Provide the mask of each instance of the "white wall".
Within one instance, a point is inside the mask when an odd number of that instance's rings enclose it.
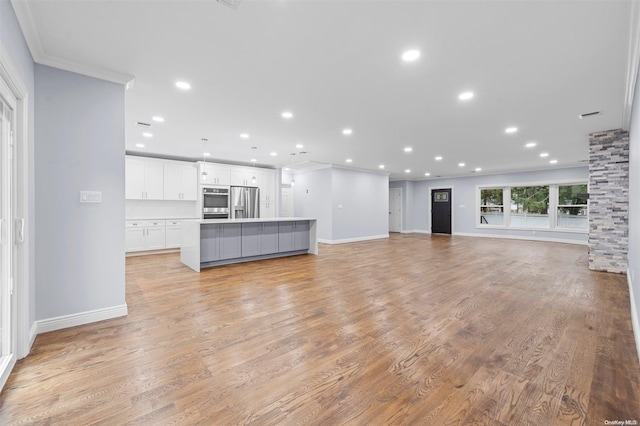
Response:
[[[27,145],[29,170],[28,181],[28,201],[29,209],[26,219],[26,231],[28,242],[31,251],[28,261],[29,287],[28,291],[29,297],[29,327],[32,327],[36,320],[36,283],[35,273],[36,263],[34,253],[36,231],[35,226],[35,205],[34,152],[34,125],[35,121],[34,106],[34,63],[12,7],[9,0],[0,0],[0,45],[6,55],[10,58],[11,64],[17,71],[22,82],[26,86],[28,93],[28,126]]]
[[[430,189],[453,187],[452,201],[453,227],[452,233],[457,234],[495,235],[496,236],[553,240],[558,241],[573,241],[585,244],[589,236],[585,233],[552,232],[536,230],[534,235],[531,231],[508,229],[496,229],[476,228],[476,186],[481,185],[504,185],[522,183],[552,183],[573,180],[581,180],[588,181],[588,168],[583,166],[574,168],[490,175],[478,175],[471,177],[419,181],[395,182],[390,183],[390,187],[404,187],[403,194],[409,200],[402,205],[411,211],[404,213],[403,220],[407,220],[402,230],[410,232],[430,232]]]
[[[332,168],[332,239],[337,242],[343,240],[387,237],[389,228],[388,209],[388,175],[336,168]]]
[[[332,173],[330,168],[324,168],[324,169],[295,173],[294,198],[294,215],[300,217],[317,218],[317,238],[320,240],[331,240],[333,235],[331,191],[332,189]]]
[[[332,243],[388,237],[388,175],[332,167],[295,173],[294,200],[294,216],[317,218],[317,235],[321,242]]]
[[[201,212],[198,212],[197,201],[177,201],[143,200],[125,200],[125,217],[127,220],[134,219],[178,219],[201,218]]]
[[[632,295],[632,308],[633,322],[637,348],[639,357],[640,357],[640,73],[636,81],[632,114],[630,126],[630,150],[629,167],[630,171],[629,182],[629,241],[628,254],[630,291]]]
[[[121,306],[125,305],[124,186],[124,161],[125,149],[124,116],[125,86],[41,65],[35,65],[35,101],[36,127],[35,179],[37,200],[36,221],[38,232],[36,236],[36,318],[40,320]],[[102,204],[80,204],[80,190],[102,191]]]

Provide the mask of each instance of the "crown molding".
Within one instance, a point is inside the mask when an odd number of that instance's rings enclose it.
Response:
[[[30,1],[26,0],[10,0],[30,52],[35,63],[49,66],[120,84],[124,85],[128,88],[132,88],[135,77],[128,74],[115,71],[102,69],[77,62],[58,57],[47,53],[42,46],[41,39],[34,20],[30,5]]]

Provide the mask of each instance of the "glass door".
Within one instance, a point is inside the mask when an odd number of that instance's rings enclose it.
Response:
[[[15,361],[13,346],[14,336],[12,320],[12,311],[13,307],[12,298],[12,249],[13,245],[12,212],[12,143],[15,105],[15,101],[2,81],[0,81],[0,221],[0,378],[6,379],[10,369]]]

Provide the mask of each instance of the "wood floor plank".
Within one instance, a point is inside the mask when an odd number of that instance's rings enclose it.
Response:
[[[254,424],[409,425],[474,424],[481,425],[603,425],[605,420],[640,420],[640,371],[630,319],[626,277],[587,270],[587,248],[575,245],[435,235],[392,235],[390,239],[338,245],[321,245],[319,256],[306,255],[207,269],[198,274],[181,264],[176,253],[127,258],[127,297],[129,316],[38,335],[30,356],[18,362],[0,396],[0,424],[201,425]]]

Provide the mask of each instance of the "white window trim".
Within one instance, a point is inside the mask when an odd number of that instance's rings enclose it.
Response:
[[[569,179],[571,180],[524,182],[500,183],[476,185],[476,221],[475,225],[476,229],[493,229],[527,231],[556,232],[582,234],[588,234],[589,229],[562,228],[557,226],[558,186],[581,184],[587,184],[587,191],[589,191],[589,183],[587,179]],[[528,186],[549,186],[549,227],[511,227],[511,208],[507,208],[508,204],[505,204],[505,200],[511,200],[511,187],[525,187]],[[480,193],[482,189],[503,189],[503,203],[504,225],[490,225],[481,223],[481,198]],[[587,201],[587,208],[588,210],[589,201]]]

